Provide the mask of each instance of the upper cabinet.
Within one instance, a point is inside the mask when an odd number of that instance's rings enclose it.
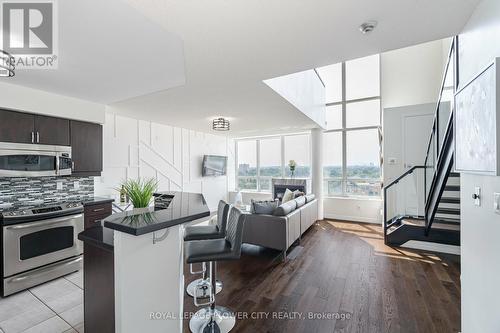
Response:
[[[76,121],[70,121],[71,135],[72,157],[74,165],[73,170],[73,174],[89,175],[94,176],[100,176],[102,169],[103,161],[102,156],[103,134],[102,126],[98,124]]]
[[[72,153],[73,169],[72,174],[79,176],[100,176],[102,170],[103,160],[103,130],[101,125],[97,124],[54,117],[4,110],[0,110],[0,142],[6,142],[30,144],[38,144],[64,146],[72,146]]]
[[[70,121],[66,119],[44,116],[34,115],[35,131],[35,136],[36,142],[34,143],[53,145],[70,146]]]
[[[34,120],[34,116],[30,114],[23,113],[3,110],[0,110],[0,142],[23,143],[34,143],[35,139]]]
[[[35,115],[31,114],[4,110],[0,110],[0,142],[27,143],[57,145],[66,146],[70,146],[69,120],[52,117]]]

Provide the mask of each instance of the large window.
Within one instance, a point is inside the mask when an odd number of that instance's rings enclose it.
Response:
[[[290,160],[294,160],[297,164],[294,174],[294,178],[310,178],[310,134],[295,134],[290,135],[245,139],[236,140],[237,188],[241,190],[247,190],[271,192],[271,178],[291,177],[291,172],[288,165]]]
[[[324,153],[323,162],[324,191],[326,196],[380,196],[381,192],[381,137],[380,72],[379,56],[375,55],[342,63],[326,66],[316,70],[325,84],[327,108],[327,130],[324,135]]]

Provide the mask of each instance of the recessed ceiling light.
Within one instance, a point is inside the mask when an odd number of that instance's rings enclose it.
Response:
[[[377,21],[367,21],[359,26],[359,30],[364,34],[370,33],[370,32],[374,30],[377,25]]]

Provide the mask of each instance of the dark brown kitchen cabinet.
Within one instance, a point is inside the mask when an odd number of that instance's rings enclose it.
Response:
[[[35,143],[53,145],[70,146],[70,121],[66,119],[52,117],[46,116],[41,116],[38,115],[34,116],[35,138]]]
[[[72,149],[72,157],[74,165],[73,170],[73,174],[77,174],[93,176],[100,176],[102,169],[102,153],[103,137],[102,126],[98,124],[84,122],[71,120],[70,123],[71,143]]]
[[[112,214],[112,202],[105,202],[107,203],[92,205],[84,205],[84,225],[85,229],[92,227],[96,225],[106,218]]]
[[[4,110],[0,110],[0,142],[25,143],[33,144],[35,132],[34,127],[34,119],[32,114],[23,113],[12,111]]]
[[[69,146],[70,144],[69,120],[54,117],[44,116],[5,110],[0,110],[0,142],[27,143]]]

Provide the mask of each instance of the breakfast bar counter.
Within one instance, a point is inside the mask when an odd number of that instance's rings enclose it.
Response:
[[[184,224],[210,215],[209,209],[202,194],[182,192],[164,192],[156,195],[167,199],[164,207],[137,209],[111,215],[103,221],[101,225],[90,228],[79,234],[78,238],[84,242],[84,311],[85,329],[86,333],[127,332],[182,332],[183,297],[184,291],[183,264],[183,240]],[[157,313],[163,314],[159,320]]]

